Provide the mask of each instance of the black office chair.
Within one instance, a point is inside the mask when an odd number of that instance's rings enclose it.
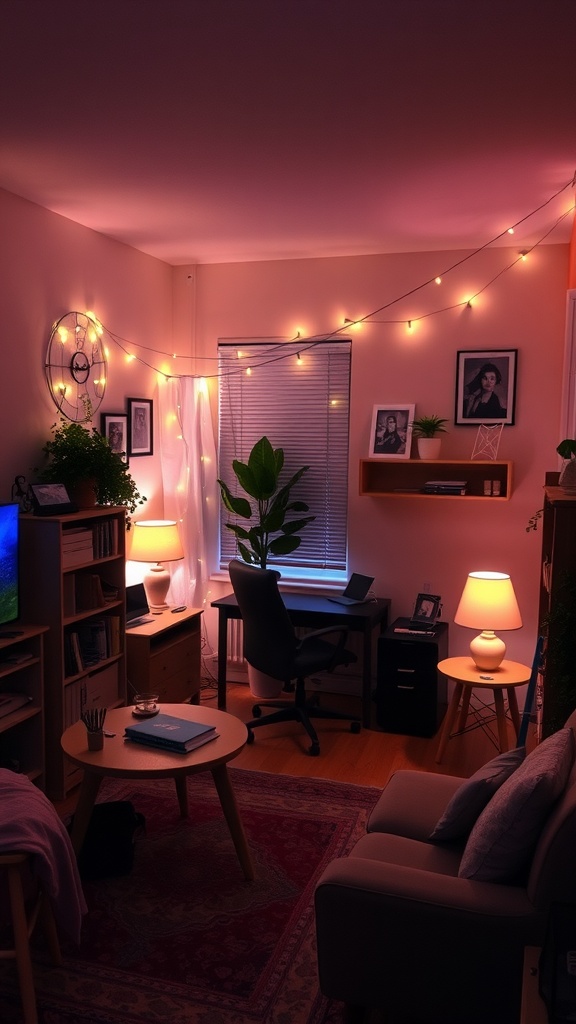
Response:
[[[320,753],[318,736],[311,722],[311,718],[349,721],[351,732],[360,732],[361,724],[357,718],[319,707],[317,695],[307,700],[304,680],[314,673],[325,670],[330,671],[340,665],[347,665],[356,661],[356,656],[344,646],[347,633],[347,627],[333,626],[315,631],[299,639],[296,635],[278,588],[278,574],[275,570],[261,569],[238,560],[232,560],[229,564],[230,577],[243,622],[244,657],[254,668],[284,683],[284,691],[294,691],[294,701],[267,701],[253,706],[254,719],[247,723],[249,744],[254,741],[253,728],[283,721],[300,721],[312,741],[308,752],[314,756]],[[323,639],[324,634],[338,633],[337,643],[331,643]],[[274,713],[261,718],[261,708],[278,708]]]

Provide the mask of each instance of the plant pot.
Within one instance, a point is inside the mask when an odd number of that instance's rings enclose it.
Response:
[[[417,446],[419,458],[425,460],[435,460],[439,459],[441,449],[442,439],[437,437],[430,438],[420,437],[417,440]]]
[[[559,478],[559,485],[565,493],[572,494],[576,494],[576,458],[571,458],[564,462]]]
[[[77,480],[74,485],[67,488],[70,499],[79,509],[93,508],[96,504],[96,481],[92,479]]]
[[[256,669],[247,662],[248,674],[248,679],[251,693],[255,697],[263,699],[273,699],[278,697],[281,693],[283,686],[283,682],[264,673]]]

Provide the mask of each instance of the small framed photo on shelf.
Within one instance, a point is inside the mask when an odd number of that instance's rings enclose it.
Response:
[[[412,432],[412,424],[414,417],[415,405],[400,405],[392,403],[382,403],[373,407],[369,456],[375,458],[400,459],[409,459],[410,455]]]
[[[460,425],[498,424],[513,425],[515,412],[517,361],[517,350],[487,350],[457,351],[456,393],[455,424]]]
[[[410,620],[412,625],[417,626],[422,625],[427,626],[433,626],[440,614],[441,610],[441,596],[428,593],[419,593],[416,599],[413,613]]]
[[[128,417],[126,413],[101,413],[101,426],[100,431],[102,435],[106,437],[113,451],[121,457],[122,461],[128,464],[129,460],[128,455]]]
[[[147,399],[127,398],[128,407],[129,453],[130,457],[148,456],[153,454],[153,401]]]
[[[58,515],[77,510],[76,506],[70,500],[66,487],[59,483],[39,483],[30,485],[30,490],[34,514],[41,516]]]

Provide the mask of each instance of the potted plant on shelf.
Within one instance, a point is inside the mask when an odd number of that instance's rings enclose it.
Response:
[[[557,447],[556,452],[565,460],[559,478],[559,486],[567,493],[572,494],[576,493],[576,440],[572,439],[564,439]]]
[[[309,468],[305,466],[300,469],[284,484],[280,485],[280,477],[284,463],[284,450],[280,448],[274,450],[268,438],[264,436],[252,447],[247,464],[233,459],[232,467],[239,484],[248,497],[234,496],[225,481],[218,479],[223,503],[229,513],[244,520],[255,520],[255,524],[247,527],[235,522],[226,523],[226,528],[236,535],[240,557],[246,562],[266,569],[269,556],[290,554],[300,546],[301,538],[295,535],[316,517],[290,518],[292,513],[308,512],[309,507],[304,501],[290,500],[291,490]]]
[[[130,514],[147,499],[140,494],[135,482],[121,456],[113,451],[106,437],[95,428],[87,428],[78,422],[63,420],[52,425],[53,437],[43,445],[42,451],[48,460],[47,464],[35,470],[38,482],[57,482],[65,486],[72,501],[82,507],[88,507],[93,504],[123,506],[128,510],[127,526],[130,527]]]
[[[436,435],[447,432],[444,424],[449,421],[445,418],[441,418],[435,415],[431,416],[423,416],[415,419],[412,424],[413,435],[417,440],[418,453],[420,458],[430,460],[438,459],[440,455],[441,445],[442,439]]]
[[[293,513],[307,512],[309,507],[304,501],[290,500],[291,490],[309,468],[305,465],[281,485],[280,478],[284,463],[284,449],[273,449],[268,437],[263,436],[253,447],[246,463],[233,459],[232,468],[240,486],[248,497],[234,496],[225,481],[218,479],[224,506],[229,513],[246,521],[254,519],[256,524],[247,527],[235,522],[225,523],[226,527],[236,535],[239,554],[245,562],[265,569],[270,555],[286,555],[297,549],[301,543],[301,538],[295,535],[316,517],[290,518]],[[273,699],[281,693],[282,682],[256,670],[248,662],[248,676],[251,692],[255,697]]]

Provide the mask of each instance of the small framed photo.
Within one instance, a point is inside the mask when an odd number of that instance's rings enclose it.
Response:
[[[411,442],[415,405],[400,405],[392,403],[382,403],[373,407],[373,411],[370,442],[370,456],[377,458],[410,459]]]
[[[58,483],[39,483],[37,484],[30,484],[30,489],[32,500],[33,510],[35,515],[54,515],[63,514],[72,511],[76,511],[76,508],[70,500],[66,487],[62,484]]]
[[[457,351],[456,395],[455,424],[460,425],[498,424],[513,425],[515,412],[517,363],[517,349],[508,350]]]
[[[439,617],[441,609],[441,596],[428,593],[419,593],[417,596],[413,613],[410,620],[412,625],[433,625]]]
[[[128,455],[128,416],[124,413],[101,413],[101,426],[100,431],[103,436],[107,437],[109,444],[113,451],[121,457],[122,461],[128,464],[129,460]]]
[[[143,456],[153,455],[153,401],[146,399],[128,398],[129,455],[132,457]]]

